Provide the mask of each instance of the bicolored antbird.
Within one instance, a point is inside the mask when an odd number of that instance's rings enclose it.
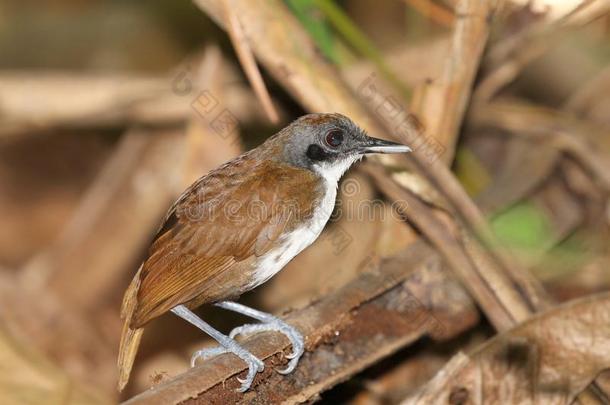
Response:
[[[153,319],[170,311],[199,328],[218,342],[218,347],[200,350],[193,354],[191,362],[227,352],[234,354],[248,364],[248,372],[239,391],[246,391],[265,364],[233,339],[235,335],[269,330],[284,333],[293,345],[288,366],[280,373],[290,373],[295,369],[304,349],[304,338],[298,330],[272,315],[245,306],[231,300],[267,281],[318,237],[333,211],[339,179],[354,162],[369,153],[400,153],[410,151],[410,147],[370,137],[345,116],[338,114],[309,114],[298,119],[259,146],[226,163],[202,177],[187,189],[170,209],[149,250],[148,255],[126,291],[121,312],[124,324],[118,361],[120,390],[127,383],[144,327]],[[235,328],[227,337],[194,314],[191,310],[204,304],[210,304],[254,318],[260,322]],[[261,208],[253,215],[253,205]]]

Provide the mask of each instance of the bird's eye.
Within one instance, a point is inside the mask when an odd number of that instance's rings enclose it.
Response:
[[[335,148],[341,145],[344,139],[344,134],[342,130],[338,129],[333,129],[328,132],[325,137],[325,143],[329,146],[333,148]]]

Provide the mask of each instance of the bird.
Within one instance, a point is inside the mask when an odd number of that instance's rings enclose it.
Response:
[[[263,371],[264,363],[239,344],[234,337],[265,331],[274,331],[284,334],[293,345],[286,368],[277,371],[285,375],[293,371],[304,351],[304,338],[300,331],[275,316],[236,302],[240,295],[266,282],[320,235],[334,208],[339,180],[346,171],[366,154],[411,152],[409,146],[371,137],[346,116],[338,113],[314,113],[300,117],[261,144],[202,176],[183,192],[169,210],[148,250],[148,254],[126,290],[121,309],[123,324],[118,359],[119,391],[127,384],[145,326],[151,321],[167,312],[171,312],[198,328],[218,342],[219,346],[196,351],[191,358],[191,367],[197,362],[224,353],[231,353],[247,363],[248,371],[245,379],[238,378],[241,393],[249,389],[257,373]],[[236,327],[227,336],[193,313],[194,309],[206,303],[250,317],[259,322]]]

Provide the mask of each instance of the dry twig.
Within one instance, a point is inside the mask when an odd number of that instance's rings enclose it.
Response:
[[[419,104],[412,107],[414,112],[427,128],[426,132],[437,139],[447,149],[441,158],[447,164],[453,160],[454,152],[458,133],[470,96],[470,92],[489,33],[490,21],[498,6],[499,1],[462,0],[457,3],[455,12],[458,17],[454,30],[450,49],[445,61],[443,74],[438,81],[425,85],[421,92],[423,97]]]

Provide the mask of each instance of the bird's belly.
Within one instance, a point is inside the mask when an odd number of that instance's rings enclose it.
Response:
[[[336,192],[336,185],[328,188],[319,206],[316,210],[311,220],[282,238],[279,246],[261,256],[254,264],[253,280],[249,287],[251,289],[265,282],[278,272],[292,259],[317,239],[331,215],[335,204]]]

